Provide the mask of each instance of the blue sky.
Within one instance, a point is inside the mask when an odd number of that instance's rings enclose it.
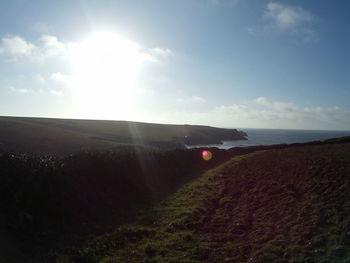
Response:
[[[348,101],[350,97],[350,54],[348,50],[350,39],[347,29],[349,22],[347,11],[350,7],[347,1],[318,1],[209,0],[145,1],[80,0],[76,1],[13,0],[0,2],[0,115],[130,120],[151,122],[205,124],[223,127],[276,128],[350,130],[350,107]]]

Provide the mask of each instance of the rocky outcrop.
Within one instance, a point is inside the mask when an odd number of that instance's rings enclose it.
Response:
[[[176,140],[182,142],[187,145],[199,145],[204,144],[202,145],[213,144],[221,144],[225,141],[236,140],[247,140],[248,135],[244,132],[236,129],[228,129],[218,128],[206,126],[192,126],[191,132],[183,137],[176,138]]]

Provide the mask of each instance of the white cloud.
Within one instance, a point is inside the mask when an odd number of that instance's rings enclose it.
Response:
[[[14,59],[18,58],[19,57],[29,57],[35,52],[36,46],[31,43],[18,36],[8,35],[6,35],[2,38],[1,43],[0,50],[0,54],[6,54],[10,56]]]
[[[67,76],[61,73],[56,73],[49,76],[40,74],[36,74],[31,76],[20,75],[15,77],[11,80],[7,80],[7,86],[10,91],[15,93],[22,94],[36,94],[43,93],[52,94],[60,97],[63,93],[62,85],[57,85],[58,81],[60,83],[66,81]]]
[[[269,106],[271,104],[269,100],[264,97],[260,97],[256,99],[255,98],[255,102],[260,105],[265,106]]]
[[[50,90],[50,93],[55,96],[62,96],[63,94],[64,93],[60,90]]]
[[[273,109],[277,111],[289,111],[287,112],[293,111],[297,109],[297,107],[295,104],[288,102],[271,101],[268,99],[264,97],[260,97],[256,99],[255,100],[255,101],[258,105],[263,106],[268,108]]]
[[[36,44],[18,36],[7,34],[1,39],[0,50],[0,55],[6,55],[11,61],[16,61],[23,58],[31,61],[38,62],[51,58],[67,58],[76,51],[81,49],[84,44],[76,42],[68,42],[59,40],[55,35],[42,35],[39,39]],[[134,49],[138,52],[142,61],[147,61],[158,62],[166,58],[174,55],[174,52],[168,48],[154,47],[156,48],[141,48],[140,45],[132,41],[127,40],[123,40],[126,44],[133,45]]]
[[[309,22],[313,21],[314,17],[312,14],[305,10],[300,7],[291,6],[284,4],[276,2],[269,2],[266,7],[265,14],[265,18],[275,25],[277,27],[282,30],[293,30],[298,27],[304,25]]]
[[[60,42],[57,38],[57,37],[50,35],[45,35],[40,38],[41,43],[42,41],[41,52],[41,56],[46,57],[53,57],[66,56],[69,51],[69,49],[70,43],[68,43]]]
[[[18,93],[23,94],[33,93],[34,91],[34,90],[26,88],[16,88],[12,86],[9,88],[14,92]]]
[[[214,108],[213,112],[224,122],[234,121],[241,123],[237,126],[275,128],[294,128],[317,129],[350,129],[350,112],[342,110],[338,107],[302,107],[290,102],[283,102],[270,100],[264,97],[259,97],[247,105],[240,105],[236,104],[230,105],[224,105]]]
[[[71,87],[73,84],[73,77],[71,75],[60,73],[62,72],[55,72],[57,73],[52,73],[50,77],[53,80],[57,82],[63,83],[65,85]]]
[[[316,21],[316,17],[315,15],[299,6],[294,6],[274,1],[275,2],[269,2],[265,7],[263,16],[264,22],[262,26],[252,27],[248,27],[247,29],[250,34],[255,35],[270,33],[281,33],[288,34],[294,37],[295,40],[301,39],[304,42],[311,42],[317,40],[317,34],[313,27],[313,26]]]
[[[202,104],[206,102],[207,101],[203,98],[199,96],[192,96],[188,98],[179,98],[176,100],[178,103],[187,104]]]
[[[272,100],[264,97],[261,97],[241,104],[221,105],[215,106],[211,108],[205,107],[201,109],[197,107],[193,108],[174,106],[173,108],[161,111],[154,109],[154,112],[149,112],[149,118],[156,122],[165,122],[169,123],[169,120],[174,123],[187,123],[207,125],[222,127],[270,128],[295,129],[311,129],[342,130],[350,130],[350,112],[337,107],[323,107],[319,106],[309,107],[304,107],[291,102],[284,102]]]
[[[250,112],[250,109],[245,105],[234,104],[232,105],[224,105],[218,106],[214,108],[214,112],[220,114],[228,114],[234,116],[232,115],[237,115],[238,118],[239,116],[240,118],[241,114],[246,114]]]
[[[167,48],[161,48],[157,47],[155,48],[151,48],[146,50],[143,54],[143,58],[146,60],[153,62],[158,62],[163,59],[167,58],[174,55],[173,51]]]
[[[72,44],[59,41],[56,36],[47,35],[43,35],[40,39],[40,45],[35,45],[34,43],[30,42],[19,36],[10,35],[8,34],[3,37],[1,41],[0,50],[0,54],[5,55],[12,60],[16,61],[21,58],[22,59],[24,58],[33,61],[42,61],[48,58],[57,57],[63,57],[67,55]]]
[[[162,48],[156,47],[157,48],[153,48],[149,50],[151,54],[152,53],[155,54],[159,56],[168,56],[173,55],[173,53],[170,49],[166,48]]]

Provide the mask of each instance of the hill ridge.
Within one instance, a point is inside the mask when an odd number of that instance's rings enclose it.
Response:
[[[160,149],[168,149],[185,148],[185,145],[198,144],[220,144],[224,140],[246,140],[247,134],[235,129],[217,128],[209,126],[193,125],[181,125],[159,124],[137,122],[121,121],[91,120],[60,119],[42,118],[12,117],[0,117],[0,151],[32,152],[37,153],[53,153],[68,154],[84,150],[101,150],[115,148],[122,146],[143,146]]]

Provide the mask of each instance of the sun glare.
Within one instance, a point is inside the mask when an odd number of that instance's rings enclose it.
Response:
[[[73,84],[75,88],[75,94],[83,111],[88,114],[93,112],[95,116],[99,114],[105,116],[112,115],[118,113],[115,111],[125,110],[132,102],[132,95],[137,81],[140,65],[143,59],[142,52],[137,44],[114,33],[108,32],[99,32],[88,37],[75,46],[72,56]]]

